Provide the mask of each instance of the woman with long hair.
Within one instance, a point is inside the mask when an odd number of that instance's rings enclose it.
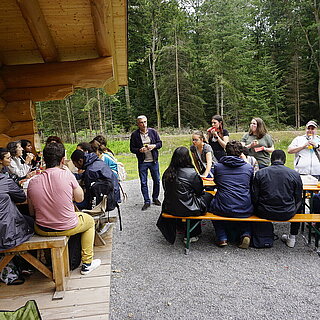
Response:
[[[219,161],[221,157],[226,155],[225,150],[226,145],[229,140],[229,132],[224,127],[223,119],[222,116],[218,115],[214,115],[212,118],[211,123],[212,123],[212,127],[207,130],[208,134],[208,141],[213,151],[215,158]]]
[[[190,150],[192,154],[195,164],[199,173],[203,177],[213,177],[213,166],[215,161],[216,163],[216,158],[214,157],[213,152],[211,146],[207,142],[205,137],[202,131],[195,131],[192,136],[192,141],[193,145],[191,145]]]
[[[104,161],[110,168],[116,176],[118,178],[119,178],[118,173],[118,166],[117,161],[114,156],[114,154],[106,145],[106,140],[102,135],[98,135],[91,141],[90,142],[91,147],[94,153],[96,153],[100,159]]]
[[[241,140],[242,144],[249,149],[249,155],[255,157],[258,163],[260,169],[266,167],[270,164],[270,155],[274,150],[274,144],[271,136],[269,135],[263,120],[257,117],[252,119],[250,125],[249,132],[244,135]]]
[[[198,216],[206,212],[212,198],[211,194],[204,192],[204,188],[202,180],[193,166],[189,151],[186,147],[178,147],[174,152],[169,166],[165,171],[162,178],[162,182],[164,190],[164,200],[162,206],[162,212],[177,216]],[[170,243],[174,243],[176,234],[175,230],[176,226],[176,221],[173,219],[165,219],[160,215],[157,225],[166,238]],[[191,241],[198,241],[198,236],[201,232],[201,225],[199,224],[191,233]]]

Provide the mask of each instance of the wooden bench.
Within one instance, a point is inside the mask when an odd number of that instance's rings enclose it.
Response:
[[[68,245],[67,247],[68,240],[68,236],[48,237],[34,235],[29,240],[14,248],[1,251],[4,256],[0,262],[0,271],[12,260],[15,255],[19,255],[47,277],[54,280],[56,290],[53,296],[53,300],[59,299],[63,299],[66,288],[66,278],[70,273],[69,266]],[[52,271],[36,258],[27,251],[31,250],[37,250],[41,249],[51,249]]]
[[[258,222],[304,222],[309,223],[309,236],[308,241],[311,242],[311,228],[315,231],[318,236],[320,235],[320,231],[310,224],[313,222],[320,222],[320,214],[296,214],[292,219],[285,221],[266,220],[253,215],[247,218],[232,218],[216,215],[212,213],[207,212],[207,213],[201,216],[191,216],[187,217],[175,216],[169,214],[163,213],[161,214],[165,218],[180,219],[187,224],[187,239],[185,249],[185,254],[189,254],[190,242],[190,233],[202,220],[225,221],[235,221]],[[199,220],[191,229],[190,227],[190,220]]]

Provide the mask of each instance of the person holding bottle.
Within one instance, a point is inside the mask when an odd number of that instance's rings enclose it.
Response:
[[[219,161],[221,157],[226,155],[225,150],[226,145],[229,140],[229,132],[225,129],[224,128],[223,120],[222,116],[218,115],[214,115],[212,118],[211,123],[212,123],[212,127],[207,130],[208,134],[208,142],[212,149],[214,155],[218,162]]]
[[[294,164],[294,168],[298,173],[306,175],[307,174],[311,175],[315,177],[319,180],[320,176],[320,161],[318,157],[318,150],[320,143],[320,138],[317,134],[317,128],[318,126],[316,122],[311,120],[306,125],[306,133],[302,136],[296,136],[288,147],[288,154],[295,154]]]
[[[251,121],[249,132],[244,135],[241,140],[242,144],[249,149],[249,155],[255,157],[258,163],[260,169],[269,166],[270,162],[270,155],[274,150],[274,144],[272,138],[268,133],[265,124],[261,118],[255,117]]]

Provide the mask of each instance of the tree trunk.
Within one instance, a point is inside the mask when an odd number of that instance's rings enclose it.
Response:
[[[74,143],[72,135],[72,129],[70,116],[69,103],[67,98],[65,101],[65,102],[67,113],[68,123],[68,127],[70,135],[71,143]]]
[[[91,138],[92,134],[92,130],[93,132],[92,125],[91,117],[90,108],[88,104],[89,102],[88,88],[86,88],[86,97],[88,109],[88,117],[89,133]]]
[[[62,115],[61,110],[61,103],[58,103],[59,116],[60,120],[60,129],[61,131],[60,132],[61,134],[56,134],[60,136],[61,136],[62,133],[64,132],[63,127]]]
[[[222,83],[220,83],[220,90],[221,94],[220,107],[221,112],[220,114],[223,118],[224,114],[224,88]]]
[[[175,31],[175,58],[176,76],[176,82],[177,100],[177,108],[178,124],[178,128],[181,129],[181,117],[180,100],[179,81],[179,70],[178,51],[178,45],[177,41],[176,28]]]
[[[152,28],[152,40],[151,57],[153,84],[155,100],[155,105],[157,117],[157,126],[159,130],[161,127],[161,117],[159,103],[159,99],[157,83],[156,72],[156,62],[157,58],[156,51],[156,43],[158,36],[158,30],[156,25],[155,24],[154,17],[153,15]]]
[[[69,107],[70,113],[73,129],[74,139],[74,143],[76,143],[77,139],[77,132],[76,127],[74,114],[72,105],[70,97],[68,97]]]
[[[97,88],[97,95],[98,105],[98,109],[99,125],[99,132],[102,136],[103,132],[102,115],[101,110],[100,93],[100,92],[99,88]]]
[[[129,116],[131,112],[130,98],[129,87],[127,86],[123,87],[125,88],[125,98],[127,111],[127,115]]]
[[[219,83],[218,76],[215,76],[215,81],[216,79],[215,83],[216,99],[216,114],[220,115],[220,92],[219,87],[220,89]]]

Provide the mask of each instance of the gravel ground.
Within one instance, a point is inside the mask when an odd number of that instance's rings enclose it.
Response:
[[[290,249],[277,239],[272,249],[240,249],[232,244],[225,248],[219,248],[214,245],[214,232],[211,222],[205,222],[200,240],[196,243],[192,243],[189,256],[184,255],[184,245],[180,233],[174,245],[169,245],[155,225],[160,212],[160,207],[152,206],[146,211],[140,211],[143,203],[138,179],[122,183],[129,197],[127,202],[121,205],[124,230],[120,232],[118,226],[114,228],[112,262],[111,299],[111,320],[135,319],[140,320],[148,320],[181,319],[185,320],[226,319],[318,319],[320,303],[319,280],[319,256],[305,242],[303,237],[299,234],[295,248]],[[276,223],[274,232],[279,236],[289,230],[288,223]]]

